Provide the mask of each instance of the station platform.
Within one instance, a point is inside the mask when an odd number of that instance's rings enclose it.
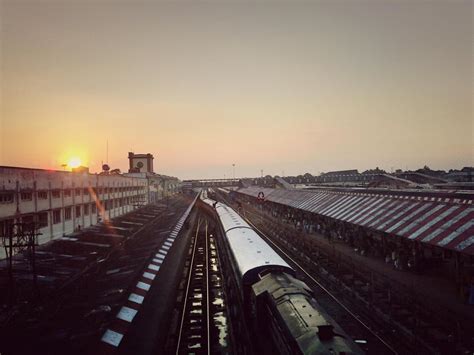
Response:
[[[392,288],[397,288],[406,290],[411,293],[414,297],[430,307],[444,314],[451,313],[454,318],[465,320],[474,324],[474,306],[466,304],[461,298],[453,280],[442,276],[448,274],[448,271],[437,269],[437,273],[429,272],[422,274],[416,274],[412,272],[397,270],[393,268],[392,264],[388,264],[380,257],[370,256],[363,256],[353,250],[348,244],[328,238],[321,234],[315,233],[307,233],[294,229],[295,236],[301,238],[305,238],[312,243],[314,243],[328,254],[333,255],[338,258],[343,258],[347,261],[351,262],[357,267],[361,267],[367,270],[371,270],[378,274],[384,275],[390,282]],[[242,212],[247,218],[258,226],[265,224],[282,224],[281,220],[274,217],[270,214],[262,211],[250,204],[244,204]],[[441,269],[449,265],[440,265]],[[294,228],[291,224],[287,225]]]

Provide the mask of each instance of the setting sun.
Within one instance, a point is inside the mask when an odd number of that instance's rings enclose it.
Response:
[[[76,168],[80,166],[81,166],[81,160],[79,158],[75,157],[73,158],[71,158],[68,162],[68,166],[71,168]]]

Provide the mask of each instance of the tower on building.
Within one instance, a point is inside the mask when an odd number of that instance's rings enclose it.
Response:
[[[128,152],[129,164],[129,172],[131,173],[142,172],[148,172],[153,173],[153,159],[154,159],[153,155],[149,153],[147,154],[136,154],[132,152]]]

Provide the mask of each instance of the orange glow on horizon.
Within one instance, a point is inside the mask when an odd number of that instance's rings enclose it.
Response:
[[[80,166],[81,166],[81,159],[76,157],[73,157],[69,159],[68,163],[68,167],[72,168],[76,168]]]

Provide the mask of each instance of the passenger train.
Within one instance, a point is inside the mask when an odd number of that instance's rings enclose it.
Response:
[[[238,296],[246,322],[250,327],[250,339],[255,345],[255,351],[265,354],[363,354],[363,352],[330,316],[325,312],[312,295],[311,289],[302,281],[297,279],[295,270],[272,249],[235,210],[224,204],[208,198],[206,193],[202,193],[200,204],[218,220],[223,238],[216,239],[223,245],[220,250],[230,266],[226,273],[232,273],[237,289]]]

